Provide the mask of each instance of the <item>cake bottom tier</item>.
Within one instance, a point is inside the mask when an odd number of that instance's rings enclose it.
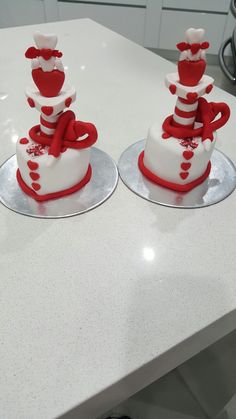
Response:
[[[48,155],[49,148],[38,144],[28,139],[21,140],[17,142],[16,153],[18,166],[17,177],[18,182],[23,191],[38,201],[58,198],[72,193],[80,189],[88,183],[92,174],[92,170],[90,164],[90,148],[78,150],[69,148],[64,150],[56,160]]]
[[[201,137],[197,137],[185,139],[178,139],[173,137],[165,138],[162,137],[163,132],[159,124],[154,124],[149,131],[144,152],[139,156],[139,168],[144,175],[152,181],[165,187],[182,192],[188,191],[195,187],[204,181],[209,175],[211,167],[210,160],[214,147],[216,139],[216,132],[211,145],[210,150],[205,150]]]

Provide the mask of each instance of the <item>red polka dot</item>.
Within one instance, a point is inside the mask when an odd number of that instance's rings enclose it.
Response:
[[[48,116],[52,114],[53,112],[53,107],[51,106],[43,106],[42,108],[41,106],[41,111],[46,115]]]
[[[29,174],[32,180],[37,180],[41,177],[40,176],[39,174],[34,172],[30,172]]]
[[[28,144],[29,142],[30,141],[26,138],[21,138],[19,142],[21,143],[19,144]]]
[[[213,85],[211,84],[206,87],[205,91],[207,94],[210,93],[213,88]]]
[[[167,139],[171,137],[171,135],[167,133],[163,133],[162,136],[163,139]]]
[[[195,102],[197,100],[198,96],[198,94],[194,92],[195,93],[190,93],[192,92],[188,93],[186,97],[187,97],[187,99],[191,102]]]
[[[174,84],[170,84],[169,89],[169,91],[173,94],[175,94],[177,89],[175,85]]]
[[[65,106],[68,107],[70,106],[72,102],[72,98],[70,97],[66,99],[65,102]]]
[[[35,103],[33,99],[29,97],[27,99],[29,106],[33,108],[34,106],[35,108]]]
[[[38,163],[34,162],[29,160],[27,163],[27,167],[28,166],[30,170],[37,170],[39,166]]]
[[[31,185],[34,190],[37,191],[41,188],[41,185],[37,183],[34,183],[34,181]]]

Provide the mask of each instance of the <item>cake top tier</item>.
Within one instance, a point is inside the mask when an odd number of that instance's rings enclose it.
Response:
[[[49,97],[53,97],[57,96],[60,92],[64,83],[65,76],[64,72],[64,68],[61,60],[62,54],[59,50],[55,49],[57,42],[57,36],[53,34],[42,34],[39,32],[34,33],[34,39],[36,46],[29,47],[25,53],[26,58],[31,59],[32,73],[32,77],[42,96]]]
[[[186,41],[178,43],[177,46],[178,49],[181,53],[180,54],[178,66],[179,78],[180,83],[186,86],[196,86],[199,82],[204,74],[206,65],[205,54],[205,50],[209,47],[209,43],[203,40],[204,35],[205,33],[204,29],[199,29],[189,28],[185,33],[185,37]]]

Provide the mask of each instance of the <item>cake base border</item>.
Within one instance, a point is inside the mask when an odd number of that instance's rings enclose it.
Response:
[[[22,178],[19,168],[16,172],[16,177],[19,185],[23,191],[25,193],[34,199],[39,202],[42,202],[47,201],[53,199],[57,199],[71,194],[78,191],[84,187],[90,180],[92,175],[92,169],[90,164],[89,163],[88,169],[83,179],[78,183],[69,188],[56,192],[40,195],[38,194],[26,184]]]
[[[190,182],[185,184],[179,184],[171,182],[168,181],[160,177],[159,177],[149,170],[144,164],[143,157],[144,159],[144,149],[140,154],[138,160],[138,164],[139,168],[143,175],[147,177],[149,180],[166,188],[168,188],[178,192],[187,192],[189,191],[200,184],[205,181],[208,176],[209,176],[211,168],[211,162],[209,161],[206,169],[204,173],[198,178],[193,181]]]
[[[18,183],[16,176],[17,166],[16,155],[10,156],[0,167],[0,203],[10,210],[23,215],[35,218],[43,218],[50,219],[65,218],[82,214],[94,209],[105,202],[113,193],[117,186],[119,177],[116,164],[112,158],[105,152],[92,146],[90,162],[92,169],[92,176],[89,182],[82,188],[75,192],[57,199],[52,199],[45,201],[37,201],[22,191]]]
[[[140,140],[128,147],[121,155],[118,164],[118,168],[121,179],[126,186],[133,192],[140,197],[150,202],[164,206],[183,209],[190,209],[201,208],[213,205],[225,199],[235,190],[236,184],[236,168],[230,159],[223,153],[215,148],[211,157],[211,170],[208,178],[196,187],[187,192],[179,192],[164,187],[151,181],[143,175],[138,166],[138,157],[145,147],[146,139]]]

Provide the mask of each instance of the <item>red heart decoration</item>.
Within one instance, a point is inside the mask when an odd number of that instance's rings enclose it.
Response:
[[[183,60],[178,62],[178,68],[180,83],[186,86],[195,86],[198,84],[202,77],[205,71],[206,65],[206,64],[205,60],[201,59],[197,61],[191,61]]]
[[[45,49],[45,48],[41,50],[41,54],[42,56],[45,60],[49,60],[52,56],[52,50],[50,49]]]
[[[182,172],[179,174],[182,179],[186,179],[188,177],[189,173],[187,172]]]
[[[26,138],[21,138],[19,142],[20,144],[24,144],[24,145],[29,143],[29,140]]]
[[[190,160],[193,156],[194,155],[193,151],[187,150],[183,152],[183,156],[186,160]]]
[[[37,191],[41,188],[41,185],[37,183],[34,183],[34,181],[31,185],[34,190]]]
[[[213,85],[211,84],[207,86],[205,90],[206,93],[209,94],[213,88]]]
[[[51,106],[43,106],[42,108],[41,106],[41,111],[46,115],[50,116],[53,112],[53,107]]]
[[[163,133],[162,136],[163,139],[167,139],[171,137],[171,135],[167,133]]]
[[[45,72],[40,68],[32,70],[32,75],[33,79],[41,94],[46,97],[54,97],[58,95],[61,90],[62,87],[65,79],[65,73],[61,71],[57,70],[54,70],[50,72]]]
[[[72,98],[70,97],[66,99],[65,102],[65,106],[68,107],[70,106],[72,102]]]
[[[28,166],[30,170],[37,170],[39,166],[38,163],[34,162],[29,160],[27,163]]]
[[[183,163],[182,162],[181,167],[184,171],[186,171],[191,167],[191,163]]]
[[[198,97],[198,94],[196,93],[188,93],[186,96],[190,103],[191,102],[195,102]]]
[[[29,106],[33,108],[34,106],[35,108],[35,104],[33,99],[29,97],[27,99]]]
[[[37,180],[41,177],[40,176],[39,174],[34,172],[30,172],[29,174],[32,180]]]
[[[177,85],[171,84],[170,83],[169,90],[172,94],[175,94],[177,89],[176,86]]]

